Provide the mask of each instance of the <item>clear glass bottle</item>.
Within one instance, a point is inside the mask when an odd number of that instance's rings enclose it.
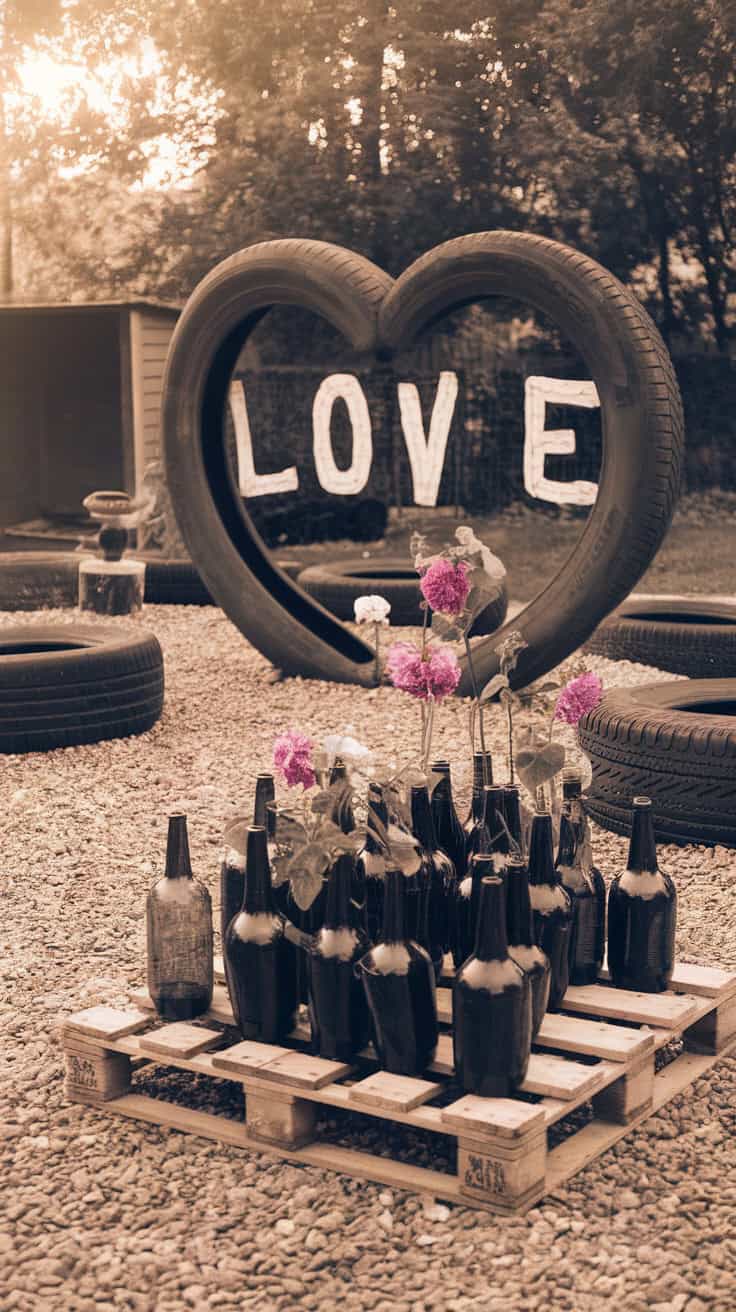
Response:
[[[362,983],[370,1013],[372,1037],[380,1066],[391,1073],[412,1076],[420,1075],[434,1059],[438,1035],[435,978],[431,960],[425,949],[406,937],[404,912],[406,878],[399,869],[387,869],[385,879],[384,917],[380,939],[355,966]]]
[[[478,924],[473,955],[459,968],[453,984],[453,1043],[456,1080],[464,1091],[486,1097],[508,1097],[522,1084],[527,1074],[532,1038],[532,994],[530,979],[508,953],[506,923],[505,888],[502,877],[495,876],[481,880]]]
[[[341,1061],[349,1061],[366,1046],[369,1036],[369,1018],[364,991],[354,969],[355,964],[367,951],[369,942],[363,928],[356,926],[354,910],[351,903],[354,857],[344,854],[333,863],[328,878],[325,921],[314,937],[307,957],[309,972],[309,1008],[313,1047],[321,1057]]]
[[[519,788],[513,784],[504,784],[503,789],[503,811],[510,836],[520,855],[525,855],[525,843],[523,835],[523,829]]]
[[[439,981],[445,952],[449,946],[449,905],[456,883],[454,866],[449,857],[438,845],[427,786],[412,786],[410,796],[412,831],[420,846],[421,865],[418,877],[423,886],[426,905],[422,919],[424,931],[417,935],[417,941],[427,948],[434,965],[436,980]]]
[[[569,940],[572,912],[570,896],[561,884],[559,874],[554,865],[552,818],[549,811],[539,811],[534,817],[531,831],[528,869],[535,941],[549,959],[551,970],[548,1010],[558,1010],[569,984]]]
[[[511,855],[506,870],[508,952],[529,978],[532,992],[532,1038],[536,1037],[548,1005],[550,988],[551,970],[548,958],[534,940],[533,922],[527,866],[523,857]]]
[[[562,884],[571,898],[572,916],[569,944],[570,984],[577,985],[596,983],[602,966],[605,947],[605,925],[606,893],[604,881],[600,872],[593,864],[588,822],[582,804],[580,774],[564,771],[563,776],[563,805],[560,820],[560,836],[556,864]]]
[[[612,982],[616,987],[651,993],[665,991],[670,983],[674,964],[677,900],[675,885],[671,877],[658,868],[651,799],[637,795],[633,800],[632,828],[626,870],[611,882],[608,901],[608,965]]]
[[[276,1043],[284,1039],[294,1027],[297,1001],[294,948],[284,937],[284,918],[276,909],[273,898],[265,828],[250,826],[247,837],[246,872],[243,906],[228,926],[223,947],[225,974],[236,1023],[244,1038]]]
[[[169,816],[165,872],[148,893],[146,909],[147,933],[147,975],[149,991],[158,1014],[168,1020],[188,1020],[209,1011],[213,991],[213,935],[211,897],[203,884],[193,878],[189,850],[186,815],[179,813]]]

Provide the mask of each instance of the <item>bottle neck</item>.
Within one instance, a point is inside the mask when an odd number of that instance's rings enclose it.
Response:
[[[654,872],[658,870],[656,845],[651,804],[650,802],[640,802],[634,798],[631,834],[627,865],[628,870],[639,872],[643,871]]]
[[[267,826],[268,817],[267,812],[267,806],[275,800],[275,785],[273,775],[266,773],[257,775],[254,805],[254,812],[253,821],[254,825],[261,827]]]
[[[578,836],[572,821],[571,815],[563,810],[560,819],[560,825],[559,842],[556,866],[574,867],[578,862]]]
[[[326,928],[333,930],[342,929],[351,925],[350,901],[354,871],[354,858],[349,853],[339,857],[332,865],[328,881],[326,907],[324,924]]]
[[[560,882],[554,864],[552,821],[550,813],[542,813],[534,816],[531,829],[529,849],[529,884],[534,885],[546,884],[554,885]]]
[[[483,854],[477,854],[471,857],[469,868],[469,872],[472,882],[478,888],[484,878],[492,878],[497,877],[494,867],[492,858]]]
[[[503,805],[506,822],[511,836],[520,848],[522,844],[520,797],[518,787],[511,785],[503,788]]]
[[[534,942],[532,927],[532,912],[529,891],[529,881],[526,863],[512,858],[506,869],[507,919],[508,943],[513,946],[517,945],[532,946]]]
[[[414,835],[425,850],[430,851],[436,850],[437,842],[428,791],[426,785],[411,787],[411,808],[412,828]]]
[[[431,803],[433,811],[442,810],[443,813],[452,809],[453,801],[450,767],[447,762],[434,762],[431,768],[433,773],[440,776],[432,790]]]
[[[373,831],[371,827],[371,819],[375,818],[385,831],[388,826],[388,808],[383,796],[383,790],[378,785],[371,785],[369,789],[368,808],[368,822],[366,833],[365,849],[372,853],[383,854],[384,850],[383,844]]]
[[[339,785],[344,791],[334,803],[330,818],[341,828],[344,833],[350,833],[355,827],[355,823],[350,793],[348,787],[348,779],[346,765],[341,761],[337,759],[330,772],[329,779],[330,786]]]
[[[482,879],[480,889],[480,897],[474,956],[481,961],[505,959],[508,955],[504,881],[498,877]]]
[[[169,816],[165,868],[165,876],[169,878],[192,878],[192,872],[188,841],[187,822],[185,814],[178,813]]]
[[[497,786],[493,785],[484,788],[483,801],[482,825],[486,828],[490,837],[492,851],[504,851],[508,849],[508,842],[507,835],[502,822],[503,813],[503,789]]]
[[[480,820],[483,809],[483,793],[484,787],[492,782],[492,770],[490,778],[486,779],[485,774],[488,767],[484,763],[490,754],[473,753],[473,775],[471,809],[473,819]]]
[[[384,889],[384,902],[381,941],[387,943],[403,942],[405,935],[404,925],[405,889],[404,876],[399,869],[390,869],[385,872]]]
[[[242,910],[250,914],[268,913],[274,911],[270,868],[267,851],[267,837],[265,827],[250,826],[247,833],[246,870],[243,905]]]

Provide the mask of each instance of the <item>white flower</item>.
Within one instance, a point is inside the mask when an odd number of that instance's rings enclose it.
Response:
[[[372,752],[357,740],[348,734],[330,734],[323,741],[323,748],[328,760],[328,767],[332,766],[338,757],[347,764],[353,764],[357,762],[366,762],[372,758]]]
[[[354,600],[355,619],[358,624],[369,623],[375,623],[385,625],[389,624],[388,617],[391,608],[390,603],[384,598],[379,595],[372,594],[359,597]]]
[[[483,571],[491,578],[495,580],[502,580],[506,575],[506,570],[503,562],[486,547],[477,537],[472,529],[466,525],[456,528],[455,537],[467,555],[480,554]]]

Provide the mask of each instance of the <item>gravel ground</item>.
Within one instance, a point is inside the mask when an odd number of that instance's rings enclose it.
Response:
[[[168,690],[163,720],[142,737],[3,760],[2,941],[5,984],[0,1001],[3,1073],[0,1085],[0,1147],[4,1187],[0,1201],[0,1308],[31,1312],[223,1308],[274,1309],[343,1307],[388,1312],[624,1309],[628,1312],[733,1312],[736,1301],[736,1147],[736,1060],[729,1058],[524,1218],[504,1220],[221,1146],[65,1103],[56,1028],[65,1015],[96,1002],[125,1002],[128,988],[144,981],[144,905],[146,890],[162,865],[168,812],[187,810],[194,867],[216,896],[223,823],[249,806],[256,772],[267,765],[272,738],[293,723],[319,736],[348,722],[377,751],[417,742],[417,708],[392,688],[371,691],[299,680],[274,683],[269,665],[216,609],[148,607],[143,621],[163,642]],[[678,957],[736,968],[734,909],[736,856],[723,848],[661,848],[662,865],[676,876],[679,894]],[[453,701],[438,715],[436,753],[467,761],[466,707]],[[608,686],[671,677],[645,668],[590,658]],[[595,830],[596,860],[608,875],[621,866],[626,841]],[[493,716],[489,735],[500,756],[504,726]],[[74,622],[69,611],[43,615],[44,621]],[[467,793],[468,770],[457,772],[458,794]],[[226,1109],[236,1087],[226,1083],[219,1092]],[[176,1085],[182,1077],[160,1075],[157,1086]],[[29,622],[25,615],[0,615],[2,623]],[[195,1102],[208,1096],[184,1079]],[[334,1121],[328,1130],[339,1138],[345,1127]]]

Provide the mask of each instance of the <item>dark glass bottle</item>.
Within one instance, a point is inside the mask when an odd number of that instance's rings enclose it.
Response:
[[[551,970],[547,956],[534,941],[533,920],[526,862],[522,857],[511,855],[506,870],[508,952],[529,978],[532,992],[532,1038],[536,1037],[548,1004],[550,988]]]
[[[326,911],[324,924],[314,937],[308,954],[309,984],[309,1007],[313,1047],[321,1057],[347,1062],[368,1043],[369,1019],[364,990],[354,971],[355,964],[367,951],[369,943],[363,928],[356,928],[351,902],[354,858],[349,854],[335,860],[328,877]]]
[[[357,963],[356,970],[362,982],[371,1018],[372,1038],[381,1067],[392,1073],[410,1076],[420,1075],[434,1059],[438,1036],[435,979],[431,960],[426,950],[405,936],[404,906],[406,877],[398,870],[387,869],[385,879],[384,917],[380,940]]]
[[[477,909],[480,898],[480,887],[482,878],[495,875],[493,857],[489,854],[472,856],[465,876],[458,885],[452,922],[454,935],[452,945],[452,955],[456,970],[471,956],[475,942],[477,922]]]
[[[371,782],[368,795],[368,820],[365,844],[358,854],[357,865],[358,869],[357,882],[363,889],[365,931],[370,942],[377,942],[380,932],[383,914],[384,877],[386,866],[385,849],[372,830],[371,820],[375,819],[385,830],[388,826],[388,810],[381,786]]]
[[[507,946],[505,888],[503,879],[496,876],[481,880],[478,922],[474,953],[460,968],[453,983],[453,1043],[456,1080],[464,1091],[486,1097],[508,1097],[523,1082],[527,1073],[532,1038],[532,992],[529,978],[509,955]]]
[[[344,833],[350,833],[355,827],[355,823],[346,765],[341,759],[337,758],[329,773],[329,786],[343,785],[343,792],[334,805],[331,817]]]
[[[465,872],[465,834],[457,813],[453,797],[450,766],[445,760],[433,762],[432,771],[440,777],[433,789],[431,799],[432,814],[438,846],[450,859],[454,866],[456,879],[460,880]]]
[[[556,863],[562,885],[569,894],[572,905],[572,917],[569,941],[569,958],[570,984],[583,985],[596,982],[602,966],[605,944],[605,913],[606,899],[605,886],[601,873],[592,864],[587,822],[580,801],[569,795],[563,802],[558,852]]]
[[[220,922],[221,940],[223,944],[228,925],[241,908],[243,900],[245,877],[245,857],[232,847],[227,851],[220,870]],[[259,773],[257,777],[254,801],[253,825],[268,827],[268,808],[275,800],[274,776],[269,773]]]
[[[193,878],[189,851],[186,816],[181,813],[169,816],[165,872],[148,893],[146,908],[147,936],[147,977],[149,991],[158,1014],[168,1020],[188,1020],[206,1012],[211,1005],[213,989],[213,934],[211,899],[207,888]]]
[[[499,845],[504,848],[505,832],[500,818],[503,814],[503,789],[496,785],[484,786],[482,797],[482,806],[478,819],[471,828],[466,838],[466,869],[472,857],[477,854],[486,854],[498,851]]]
[[[554,864],[552,825],[552,817],[548,811],[539,811],[534,817],[530,834],[529,871],[530,897],[533,915],[534,935],[537,944],[548,958],[551,969],[550,992],[548,1010],[558,1009],[569,984],[569,938],[572,913],[570,896],[562,886]]]
[[[475,752],[473,756],[472,789],[470,810],[463,827],[466,839],[474,825],[481,818],[483,807],[483,787],[493,784],[493,777],[492,758],[490,753]]]
[[[436,978],[439,982],[445,951],[449,949],[448,908],[456,882],[454,866],[449,857],[438,845],[427,786],[412,786],[410,796],[412,831],[420,846],[422,864],[419,873],[419,878],[424,887],[427,903],[423,918],[423,930],[416,938],[427,949],[434,964]]]
[[[516,785],[508,784],[503,786],[503,807],[505,819],[510,838],[515,845],[520,855],[524,855],[525,847],[523,838],[521,810],[519,789]]]
[[[611,883],[608,901],[608,965],[612,983],[617,987],[643,992],[661,992],[668,988],[673,971],[677,906],[676,890],[671,877],[658,869],[651,800],[645,797],[634,797],[627,869]]]
[[[245,892],[242,908],[229,925],[226,933],[223,952],[226,980],[237,1026],[244,1038],[276,1043],[286,1037],[294,1026],[297,1001],[294,947],[284,937],[284,917],[277,911],[273,898],[265,828],[250,826],[247,837]]]

